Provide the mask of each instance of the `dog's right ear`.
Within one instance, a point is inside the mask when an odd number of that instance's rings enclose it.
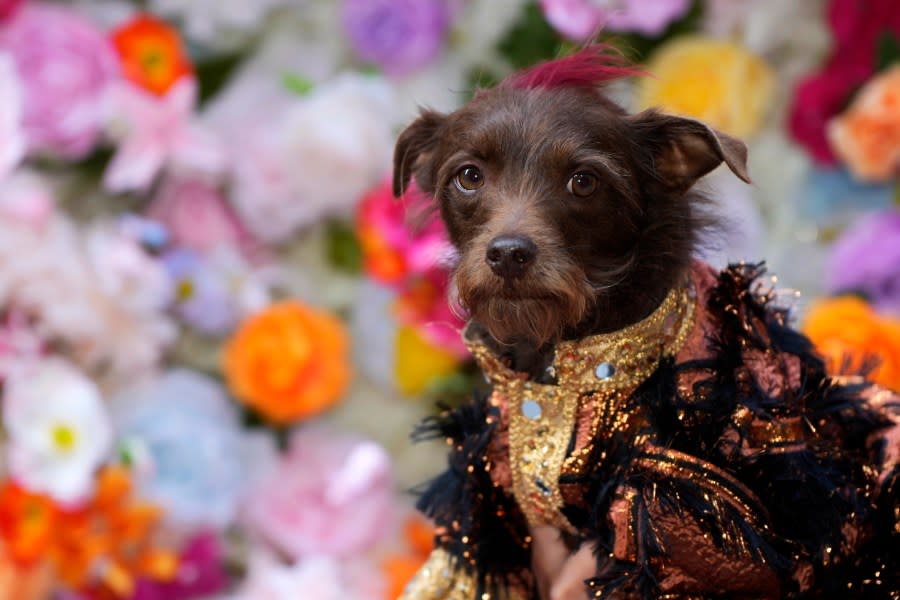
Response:
[[[396,198],[402,196],[406,189],[412,176],[416,174],[416,181],[422,190],[431,193],[433,185],[431,173],[424,172],[421,168],[427,161],[437,142],[438,136],[438,131],[446,119],[446,115],[430,110],[424,110],[419,117],[402,132],[397,141],[394,153],[393,178],[393,193]]]

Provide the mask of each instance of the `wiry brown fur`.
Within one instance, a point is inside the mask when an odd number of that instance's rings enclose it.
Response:
[[[695,121],[649,111],[630,116],[596,90],[580,88],[522,89],[503,85],[479,93],[471,103],[448,115],[427,111],[401,134],[395,153],[395,193],[400,195],[412,176],[422,190],[434,197],[460,259],[454,275],[460,299],[473,318],[500,344],[548,347],[560,340],[618,329],[649,314],[688,268],[693,251],[709,221],[697,208],[705,198],[690,190],[695,180],[725,160],[738,176],[747,180],[744,145]],[[537,245],[537,255],[522,277],[500,277],[486,263],[486,250],[500,235],[524,237]],[[565,186],[574,172],[594,173],[600,182],[591,197],[575,197]],[[453,180],[467,164],[481,169],[485,185],[473,193],[462,193]]]

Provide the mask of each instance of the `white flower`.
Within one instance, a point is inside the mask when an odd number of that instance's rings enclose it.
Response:
[[[21,126],[23,107],[22,93],[14,63],[9,55],[5,53],[0,53],[0,182],[17,165],[24,155],[26,146],[24,132]]]
[[[99,392],[95,384],[70,364],[58,358],[53,358],[14,371],[5,382],[3,401],[3,418],[9,439],[9,466],[12,477],[29,490],[48,494],[61,503],[72,504],[84,499],[92,490],[95,471],[107,456],[111,441],[111,427]]]
[[[260,553],[251,555],[249,575],[233,600],[294,600],[301,598],[320,600],[368,600],[385,597],[384,581],[378,570],[361,561],[338,560],[326,557],[315,557],[290,566],[280,564],[270,557]]]
[[[352,74],[345,74],[313,90],[307,97],[296,100],[278,114],[269,114],[251,129],[238,132],[240,138],[231,145],[238,151],[233,160],[234,177],[232,199],[239,215],[248,228],[259,237],[271,242],[283,241],[300,228],[310,225],[325,217],[349,212],[365,192],[388,172],[393,148],[391,92],[384,79]]]
[[[148,7],[153,13],[176,19],[181,22],[187,36],[191,40],[212,48],[228,48],[240,43],[251,37],[272,10],[289,3],[288,0],[151,0]]]

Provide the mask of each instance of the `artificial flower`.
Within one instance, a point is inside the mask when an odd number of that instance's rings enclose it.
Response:
[[[12,17],[25,1],[23,0],[0,0],[0,23]]]
[[[54,580],[52,572],[48,565],[42,564],[31,567],[23,567],[18,565],[5,554],[4,549],[0,546],[0,600],[45,600],[51,596]]]
[[[392,555],[385,560],[384,567],[387,577],[389,588],[388,598],[400,598],[407,584],[418,571],[430,554],[434,545],[434,527],[419,517],[409,517],[404,525],[404,540],[408,548],[406,552]]]
[[[834,152],[845,162],[853,175],[861,181],[888,181],[900,171],[900,63],[868,82],[859,92],[848,109],[828,124],[827,134]]]
[[[832,0],[828,6],[828,19],[833,35],[831,52],[820,70],[799,81],[796,86],[789,113],[789,129],[795,140],[803,146],[817,162],[828,165],[835,162],[835,157],[827,140],[826,125],[843,110],[854,91],[871,77],[875,70],[877,48],[882,36],[889,34],[900,40],[900,14],[893,0]]]
[[[161,96],[155,96],[127,82],[121,82],[111,88],[110,99],[113,136],[121,142],[104,175],[103,186],[112,193],[146,189],[165,166],[189,173],[217,174],[225,167],[225,157],[220,142],[209,130],[191,120],[197,97],[197,81],[188,75],[180,79]]]
[[[26,147],[25,135],[21,125],[23,110],[23,96],[15,66],[10,56],[0,51],[0,183],[15,168],[24,156]]]
[[[0,52],[8,52],[13,58],[22,84],[24,100],[23,124],[29,152],[48,153],[70,159],[77,159],[85,156],[95,147],[105,121],[104,98],[109,85],[119,74],[115,52],[101,31],[74,11],[61,5],[41,2],[28,2],[0,30]]]
[[[399,295],[395,308],[396,316],[401,323],[415,327],[427,342],[461,359],[469,355],[461,337],[461,331],[465,323],[460,316],[461,310],[455,310],[451,305],[452,300],[448,298],[449,274],[446,270],[434,269],[418,277],[411,278]]]
[[[148,7],[154,14],[163,15],[178,21],[183,28],[187,37],[192,41],[214,49],[230,49],[244,42],[254,34],[273,10],[283,5],[288,4],[288,0],[255,0],[251,2],[244,0],[150,0]]]
[[[400,284],[411,275],[419,275],[439,267],[447,267],[452,251],[445,228],[437,215],[427,213],[427,200],[413,185],[400,200],[394,199],[390,181],[384,181],[369,192],[361,201],[357,211],[357,232],[363,253],[364,268],[367,274],[379,281],[388,284]],[[417,212],[424,223],[412,224]]]
[[[55,202],[52,192],[46,182],[35,172],[23,169],[18,169],[3,181],[0,187],[0,220],[12,222],[29,228],[36,232],[42,231],[53,215],[55,210]]]
[[[140,579],[133,594],[129,600],[191,600],[203,597],[209,597],[220,592],[227,586],[228,578],[225,569],[225,549],[217,536],[209,532],[202,532],[191,537],[179,554],[177,571],[171,580],[161,581],[150,579]]]
[[[351,47],[362,61],[376,65],[391,75],[399,76],[419,68],[433,60],[442,47],[450,22],[450,6],[448,0],[344,0],[341,8],[343,26]]]
[[[671,22],[686,14],[691,5],[690,0],[541,0],[540,5],[549,23],[557,30],[568,38],[579,41],[586,41],[597,35],[601,29],[634,32],[649,36],[656,36],[661,34]]]
[[[393,145],[391,97],[390,89],[382,79],[368,76],[345,74],[314,89],[305,97],[290,104],[282,111],[266,115],[266,119],[235,133],[236,152],[231,163],[234,178],[231,190],[231,199],[240,217],[249,230],[261,239],[271,242],[282,242],[300,228],[311,225],[324,217],[348,214],[363,195],[389,171]]]
[[[244,322],[225,347],[223,365],[229,387],[240,400],[274,423],[284,425],[319,414],[335,403],[343,393],[350,379],[350,368],[347,361],[347,335],[341,322],[331,314],[317,310],[296,301],[286,301],[270,306]]]
[[[237,247],[249,255],[254,251],[253,241],[235,216],[218,186],[203,178],[184,178],[172,177],[165,180],[145,212],[147,216],[165,226],[173,244],[199,252],[210,252],[223,245]]]
[[[319,556],[291,565],[284,565],[271,558],[256,556],[251,557],[248,577],[235,595],[227,600],[295,600],[302,598],[321,600],[379,600],[384,598],[384,581],[375,567],[362,561],[337,560],[331,557]]]
[[[171,300],[171,283],[163,267],[133,240],[108,224],[100,222],[82,231],[60,215],[54,213],[38,228],[16,217],[10,218],[0,213],[0,306],[21,310],[31,317],[34,329],[43,339],[56,344],[90,373],[101,375],[110,383],[137,376],[152,368],[160,357],[164,348],[174,340],[176,329],[165,312]]]
[[[7,310],[4,318],[0,318],[0,385],[4,380],[6,375],[24,364],[36,361],[42,356],[45,349],[45,343],[29,323],[26,315],[17,309]]]
[[[232,247],[222,246],[205,256],[186,249],[178,249],[165,253],[162,258],[175,287],[175,299],[174,310],[181,320],[203,334],[213,336],[223,335],[229,332],[240,319],[265,308],[269,300],[269,291]]]
[[[59,509],[54,500],[48,496],[30,492],[11,480],[5,480],[0,486],[0,552],[15,565],[25,569],[37,566],[47,557],[58,527]]]
[[[11,372],[4,383],[3,404],[3,422],[9,437],[8,453],[10,473],[15,480],[28,490],[47,494],[63,504],[73,504],[83,501],[93,489],[95,471],[107,457],[111,446],[112,430],[108,415],[96,385],[71,365],[59,358],[49,358],[32,365],[26,365]]]
[[[894,208],[888,210],[869,213],[845,230],[830,248],[828,266],[826,271],[830,292],[860,292],[878,309],[886,310],[900,316],[900,209]]]
[[[71,589],[85,592],[88,597],[132,599],[140,580],[173,582],[179,573],[178,554],[158,543],[157,536],[162,516],[162,510],[150,503],[134,500],[129,472],[120,467],[107,467],[98,474],[95,493],[88,504],[76,510],[60,512],[48,556],[60,580]]]
[[[458,367],[460,362],[457,355],[427,341],[420,332],[410,326],[403,326],[397,332],[395,346],[395,380],[401,392],[408,395],[417,395],[426,390],[428,386],[440,378],[452,374]]]
[[[386,536],[393,524],[394,512],[393,482],[390,457],[382,447],[370,441],[361,440],[320,426],[308,426],[296,430],[291,437],[288,450],[273,469],[253,489],[247,499],[245,520],[248,527],[279,550],[295,560],[301,561],[323,556],[348,558],[369,550]]]
[[[166,519],[189,529],[201,526],[222,530],[232,523],[243,495],[256,476],[265,470],[265,463],[274,452],[274,442],[264,435],[247,432],[241,426],[240,415],[219,384],[205,375],[179,368],[168,371],[157,379],[121,392],[114,403],[114,419],[120,444],[135,466],[137,487],[141,495],[166,510]]]
[[[652,56],[647,66],[651,76],[640,79],[637,92],[637,104],[640,109],[658,107],[665,111],[702,120],[713,127],[736,136],[745,137],[757,130],[766,114],[774,89],[774,75],[766,63],[740,46],[733,43],[699,35],[689,35],[676,38],[659,48]]]
[[[123,73],[126,78],[138,86],[156,95],[164,95],[176,82],[192,73],[193,69],[177,31],[162,20],[145,13],[135,17],[112,32],[112,40],[121,60]]]
[[[880,316],[862,299],[850,295],[822,301],[814,305],[806,317],[802,329],[825,358],[829,371],[834,374],[852,374],[871,368],[870,378],[875,382],[900,392],[900,320]]]

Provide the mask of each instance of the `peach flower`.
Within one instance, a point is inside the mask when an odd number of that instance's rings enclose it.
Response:
[[[861,181],[886,181],[895,176],[900,168],[900,65],[895,65],[867,83],[847,110],[829,123],[827,130],[829,141],[836,154],[844,161],[855,178]]]
[[[318,414],[331,406],[340,398],[350,378],[347,335],[341,322],[331,314],[313,309],[297,301],[287,301],[271,306],[243,323],[227,345],[224,356],[224,369],[229,387],[238,398],[274,424],[285,425]]]

